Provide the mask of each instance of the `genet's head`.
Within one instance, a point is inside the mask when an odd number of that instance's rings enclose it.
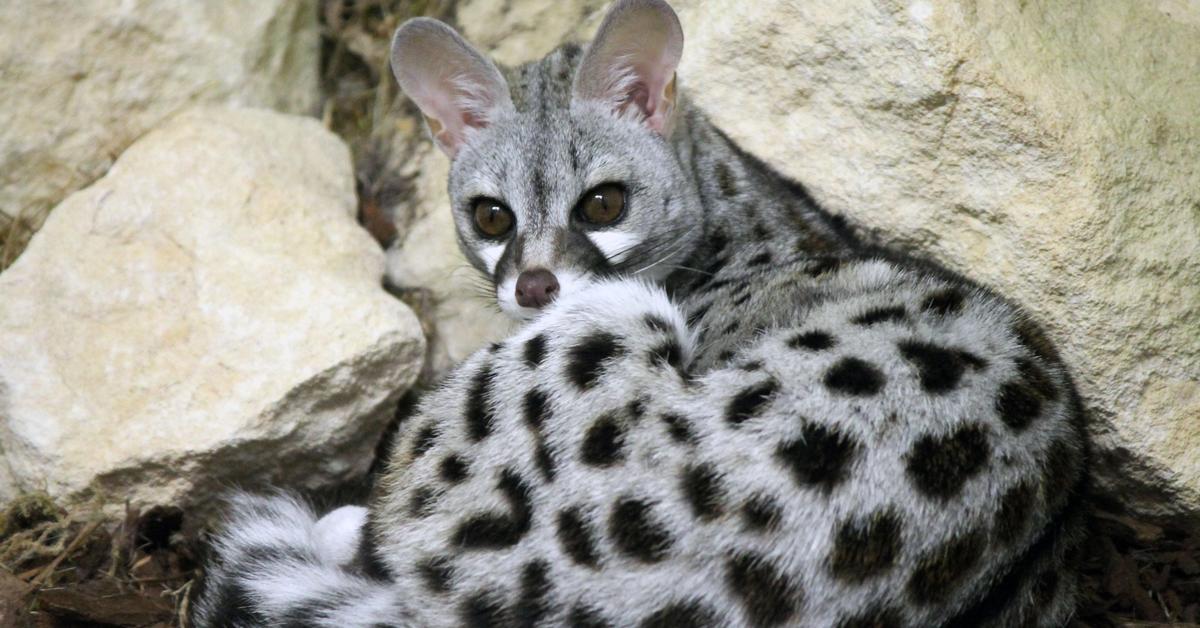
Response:
[[[675,72],[684,42],[678,19],[667,3],[655,0],[620,0],[611,10],[587,50],[569,46],[509,73],[508,81],[496,65],[445,24],[424,17],[408,21],[394,34],[391,63],[401,89],[421,108],[434,141],[451,160],[449,190],[459,242],[468,260],[493,282],[501,309],[515,318],[529,318],[558,296],[582,289],[596,276],[612,274],[640,276],[657,282],[675,270],[700,236],[699,202],[668,141],[676,120]]]

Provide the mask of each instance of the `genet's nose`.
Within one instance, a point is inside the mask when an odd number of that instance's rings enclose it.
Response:
[[[517,279],[515,291],[516,301],[521,307],[540,308],[548,304],[557,296],[559,289],[559,284],[555,275],[547,269],[532,269],[521,272]]]

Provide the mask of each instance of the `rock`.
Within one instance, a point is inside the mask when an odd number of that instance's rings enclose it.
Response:
[[[740,144],[806,185],[825,206],[872,230],[919,249],[1030,307],[1062,348],[1109,452],[1131,452],[1137,464],[1099,467],[1111,483],[1127,472],[1143,487],[1171,490],[1177,501],[1164,507],[1147,495],[1128,495],[1141,510],[1200,509],[1200,165],[1200,7],[1180,0],[1117,0],[1080,7],[1051,0],[1009,0],[984,4],[944,0],[824,0],[805,2],[769,0],[748,11],[737,0],[676,0],[687,38],[679,80],[691,95]],[[542,55],[567,35],[588,37],[597,22],[596,2],[515,0],[501,8],[494,2],[465,0],[456,14],[464,33],[510,64]],[[411,262],[433,250],[448,250],[453,237],[444,189],[445,159],[430,151],[418,185],[418,241],[391,257],[391,274],[448,292],[466,293],[456,261],[426,269]],[[492,332],[496,325],[479,304],[467,310],[455,302],[438,316],[455,319],[450,336],[464,344],[444,354],[456,359]],[[513,41],[501,38],[502,26],[515,32]]]
[[[261,110],[208,108],[184,112],[132,145],[101,180],[59,204],[18,262],[0,275],[0,446],[10,481],[0,487],[0,497],[40,489],[67,503],[97,497],[111,503],[200,505],[235,484],[318,488],[357,476],[370,464],[374,447],[400,396],[420,371],[425,344],[412,311],[382,291],[383,252],[355,220],[355,182],[347,148],[315,120]]]
[[[45,0],[0,3],[0,72],[5,77],[0,103],[6,121],[0,128],[0,233],[36,231],[47,211],[70,193],[96,181],[128,145],[174,113],[196,104],[217,103],[270,107],[289,112],[312,113],[318,105],[319,38],[315,0],[260,0],[231,3],[207,3],[184,0]],[[0,250],[0,268],[17,255],[20,236]]]

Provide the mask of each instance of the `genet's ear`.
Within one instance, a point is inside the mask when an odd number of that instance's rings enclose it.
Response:
[[[424,115],[434,140],[447,155],[453,158],[467,138],[471,130],[485,127],[498,116],[514,110],[508,86],[495,64],[475,49],[450,27],[441,22],[428,18],[414,18],[399,27],[394,36],[391,49],[391,63],[394,74],[401,88],[417,105]]]
[[[678,18],[670,6],[661,0],[619,0],[609,12],[582,60],[574,84],[574,98],[578,100],[593,100],[608,103],[621,115],[638,115],[649,128],[665,136],[670,134],[675,103],[675,72],[682,54],[683,34]]]

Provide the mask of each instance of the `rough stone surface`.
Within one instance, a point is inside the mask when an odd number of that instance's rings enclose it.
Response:
[[[766,0],[748,10],[737,0],[676,0],[687,38],[679,79],[695,100],[744,147],[806,184],[824,205],[997,288],[1034,311],[1061,347],[1102,430],[1107,451],[1132,450],[1135,463],[1114,470],[1110,481],[1130,472],[1132,480],[1178,491],[1175,507],[1200,508],[1200,6],[1185,0],[1120,0],[1086,4],[1033,0],[980,3],[944,0],[836,0],[805,2]],[[466,0],[456,14],[463,32],[508,64],[529,60],[547,52],[567,35],[589,37],[604,7],[593,1],[516,0],[504,4]],[[449,257],[453,240],[444,189],[445,158],[427,150],[416,200],[419,222],[389,268],[395,276],[448,293],[467,291],[471,272]],[[442,360],[459,357],[497,326],[481,301],[448,303],[438,318],[453,319],[456,346],[442,348]],[[412,261],[436,256],[446,264],[419,268]]]
[[[231,2],[195,2],[191,0],[39,0],[37,2],[0,2],[0,74],[4,79],[0,103],[6,121],[0,127],[0,231],[36,229],[47,211],[67,195],[101,177],[129,144],[176,112],[196,104],[219,103],[268,107],[296,113],[312,113],[317,106],[318,42],[316,0],[238,0]],[[9,250],[0,252],[0,266],[17,253],[12,243]],[[17,227],[12,222],[16,216],[23,218]]]
[[[103,179],[59,204],[18,262],[0,275],[0,477],[0,499],[18,490],[44,490],[68,501],[100,497],[109,502],[184,503],[213,498],[233,484],[319,487],[363,472],[397,399],[420,370],[424,347],[418,322],[409,309],[381,290],[384,257],[377,244],[356,223],[354,178],[347,148],[315,120],[254,109],[199,109],[183,113],[129,147]]]

